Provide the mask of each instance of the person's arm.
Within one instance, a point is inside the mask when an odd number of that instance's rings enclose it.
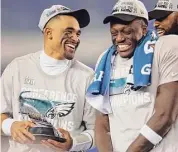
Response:
[[[85,130],[80,134],[77,136],[73,137],[73,140],[75,140],[76,147],[80,148],[78,150],[81,148],[81,150],[88,150],[94,148],[95,146],[94,130],[95,124],[96,115],[96,111],[90,104],[85,101],[84,109],[83,114],[83,120],[86,130]],[[75,146],[74,144],[74,148],[75,150]]]
[[[96,145],[99,152],[112,152],[112,144],[110,135],[110,131],[109,120],[108,115],[103,114],[99,112],[97,114],[95,125],[95,133]]]
[[[171,127],[175,122],[176,118],[178,115],[178,46],[175,41],[178,41],[178,37],[174,36],[165,36],[167,37],[160,38],[158,42],[156,43],[154,57],[154,64],[156,64],[158,68],[159,78],[159,82],[157,90],[157,93],[155,101],[155,105],[154,109],[155,113],[153,115],[149,120],[146,125],[148,125],[145,127],[148,127],[152,130],[151,133],[147,130],[145,131],[148,131],[146,134],[147,138],[143,135],[142,130],[138,137],[136,139],[130,146],[127,151],[128,152],[147,152],[151,150],[154,146],[154,145],[158,145],[162,138],[164,138],[166,134],[169,134],[169,129],[170,131]],[[151,137],[151,138],[156,137],[151,141],[146,139]]]
[[[172,125],[175,121],[178,114],[178,82],[169,82],[171,83],[164,84],[159,86],[158,89],[155,106],[155,112],[153,116],[150,119],[147,124],[151,129],[159,135],[164,138],[164,136],[168,133],[171,128]],[[153,144],[142,135],[140,134],[133,143],[132,143],[127,151],[128,152],[147,152],[151,150],[154,146]]]
[[[11,69],[13,65],[12,63],[8,65],[4,71],[2,75],[0,80],[1,84],[1,107],[0,111],[1,125],[0,123],[1,131],[1,135],[6,135],[6,133],[4,133],[3,128],[5,127],[2,127],[3,122],[5,122],[4,120],[12,118],[11,116],[12,114],[12,101],[11,103],[12,95],[12,91],[13,75]]]
[[[13,118],[13,106],[12,100],[13,90],[13,80],[14,76],[13,74],[18,71],[16,71],[16,64],[14,61],[10,64],[9,64],[3,73],[1,77],[1,100],[0,119],[1,119],[0,123],[1,131],[1,135],[10,136],[12,137],[12,139],[20,143],[26,143],[31,142],[36,139],[35,138],[32,134],[27,131],[28,126],[29,127],[33,127],[35,125],[31,122],[27,121],[18,121]]]

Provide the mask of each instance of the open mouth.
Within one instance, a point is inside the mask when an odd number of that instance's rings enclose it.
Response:
[[[120,43],[117,47],[117,50],[120,52],[124,52],[130,49],[131,45],[127,45],[123,44],[121,45]]]
[[[161,29],[157,29],[157,32],[158,36],[161,36],[165,34],[165,30]]]
[[[65,45],[65,49],[71,52],[74,52],[76,48],[76,45],[67,43]]]

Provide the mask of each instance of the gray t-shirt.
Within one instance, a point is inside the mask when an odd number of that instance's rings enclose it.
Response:
[[[112,73],[110,88],[110,100],[113,113],[109,115],[110,130],[111,136],[114,152],[125,152],[129,146],[136,138],[138,136],[141,129],[148,121],[154,112],[154,107],[157,89],[159,85],[170,82],[178,81],[178,36],[174,35],[164,36],[159,39],[155,46],[154,56],[152,68],[152,82],[151,86],[141,89],[136,91],[132,90],[131,86],[126,85],[126,80],[129,73],[130,68],[133,63],[133,59],[124,59],[117,55],[114,65]],[[159,145],[156,146],[151,152],[178,152],[178,117],[172,126],[170,131],[164,138]]]
[[[74,59],[70,61],[69,66],[65,71],[59,74],[54,76],[48,75],[42,71],[39,62],[40,52],[36,52],[22,57],[17,58],[10,63],[7,67],[2,75],[1,80],[2,85],[1,108],[1,113],[12,113],[14,119],[21,120],[34,120],[37,122],[43,122],[44,124],[47,122],[51,124],[56,128],[62,128],[70,132],[71,136],[74,137],[79,135],[84,132],[88,133],[93,139],[93,133],[95,118],[95,111],[85,100],[85,96],[86,90],[93,76],[93,70],[86,66],[80,62]],[[46,151],[48,150],[40,145],[23,145],[10,140],[10,147],[9,151],[19,151],[17,152],[26,151]]]

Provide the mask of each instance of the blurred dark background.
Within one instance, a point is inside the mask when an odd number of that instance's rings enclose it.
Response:
[[[113,6],[116,2],[116,0],[54,0],[15,0],[17,1],[9,0],[2,0],[1,3],[1,65],[1,74],[8,63],[12,61],[16,57],[24,55],[29,53],[38,51],[43,49],[43,42],[42,35],[37,25],[41,14],[44,9],[50,7],[51,5],[58,4],[64,5],[72,9],[84,8],[88,10],[90,14],[91,20],[89,26],[84,29],[82,29],[81,42],[76,54],[76,58],[93,68],[99,55],[109,47],[111,43],[109,29],[109,25],[103,25],[102,22],[106,15],[110,14],[111,10]],[[148,10],[151,10],[155,5],[157,1],[155,0],[142,0],[146,6]],[[6,151],[8,141],[4,138],[1,137],[2,151]],[[152,24],[151,22],[149,26],[151,28]]]

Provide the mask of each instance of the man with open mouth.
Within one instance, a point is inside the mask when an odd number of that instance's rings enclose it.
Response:
[[[155,27],[157,31],[158,36],[168,35],[170,34],[174,34],[178,35],[178,1],[176,0],[158,0],[158,1],[154,10],[150,11],[149,14],[149,18],[150,20],[155,19],[154,24]]]
[[[96,108],[99,112],[96,118],[95,130],[96,144],[99,152],[154,152],[178,152],[178,146],[178,78],[178,35],[169,35],[158,38],[154,30],[147,30],[148,18],[148,13],[143,3],[138,0],[119,0],[112,9],[112,14],[106,17],[103,22],[105,24],[110,22],[110,31],[113,44],[99,58],[95,72],[95,77],[87,91],[87,100],[92,106]]]
[[[44,50],[14,59],[7,67],[2,75],[1,80],[2,83],[1,88],[2,92],[1,105],[1,126],[3,134],[11,137],[9,151],[28,152],[26,151],[33,152],[64,151],[86,151],[94,147],[94,134],[95,110],[85,101],[85,92],[94,74],[92,69],[86,66],[74,58],[77,49],[80,43],[81,28],[86,27],[90,21],[90,17],[88,11],[84,9],[74,11],[67,7],[60,5],[54,5],[43,11],[38,25],[43,35],[44,41]],[[42,139],[36,143],[37,139]]]

